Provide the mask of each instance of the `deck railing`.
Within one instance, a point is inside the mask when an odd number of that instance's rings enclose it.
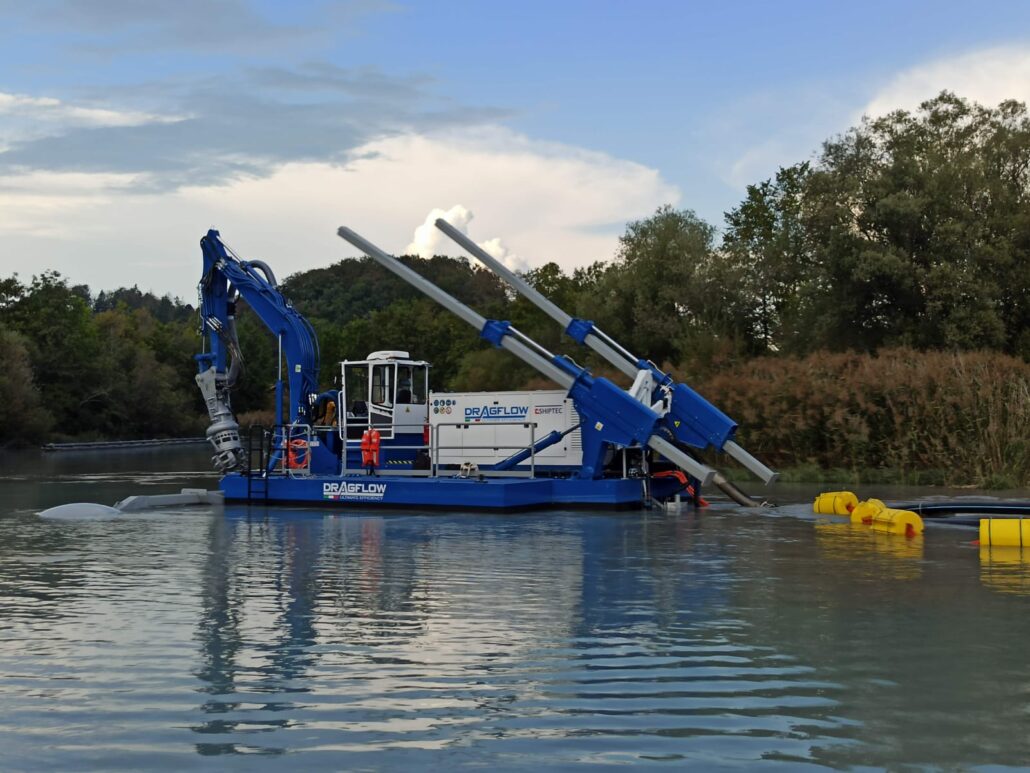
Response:
[[[393,424],[394,435],[423,433],[428,426],[429,441],[421,444],[385,445],[380,447],[380,458],[392,451],[425,451],[429,457],[427,469],[391,469],[381,464],[376,467],[377,472],[397,476],[438,477],[442,474],[451,475],[453,467],[460,467],[458,462],[449,462],[445,465],[440,465],[441,451],[510,451],[509,457],[523,451],[528,452],[527,460],[520,461],[519,468],[528,460],[529,469],[496,470],[477,468],[474,475],[486,477],[525,477],[532,478],[536,476],[536,437],[537,423],[518,421],[492,421],[488,422],[455,422],[431,424]],[[293,477],[311,475],[312,442],[318,442],[323,433],[336,431],[341,441],[340,475],[361,473],[365,468],[348,466],[348,450],[360,445],[360,439],[347,439],[344,435],[345,423],[337,426],[298,424],[275,425],[270,428],[251,426],[246,475],[264,477],[265,473],[272,472]],[[466,444],[441,444],[439,429],[445,427],[473,432],[479,428],[504,426],[524,427],[528,433],[528,443],[511,445],[493,443],[473,445]],[[258,465],[253,464],[254,438],[259,432],[261,440],[258,449]],[[403,428],[410,428],[412,432],[404,433]],[[466,459],[472,464],[476,459]]]

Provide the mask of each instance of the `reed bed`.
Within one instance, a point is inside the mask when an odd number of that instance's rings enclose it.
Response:
[[[748,361],[698,383],[699,390],[741,424],[740,438],[746,447],[776,467],[850,471],[853,479],[891,478],[901,480],[995,487],[1030,486],[1030,363],[994,352],[924,352],[895,347],[872,355],[852,353],[817,353],[802,358],[770,357]]]

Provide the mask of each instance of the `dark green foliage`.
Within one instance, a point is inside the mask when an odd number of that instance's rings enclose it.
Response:
[[[245,301],[237,301],[237,331],[244,358],[244,370],[232,397],[234,411],[238,413],[259,410],[274,410],[274,385],[278,372],[277,360],[278,354],[278,343],[276,337],[247,305]],[[194,334],[194,346],[199,347],[201,343],[199,335]],[[192,372],[196,374],[196,365],[191,360]],[[194,383],[192,389],[197,389]]]
[[[195,389],[184,391],[185,384],[178,378],[175,365],[160,362],[152,341],[160,324],[143,308],[131,312],[115,310],[102,312],[95,317],[99,334],[106,343],[101,359],[104,377],[98,388],[102,395],[93,405],[93,427],[102,436],[133,436],[150,438],[202,432],[203,422],[195,404]]]
[[[93,303],[93,309],[97,312],[108,311],[123,307],[131,310],[144,309],[159,322],[168,323],[173,321],[184,322],[192,320],[196,312],[193,307],[167,295],[159,298],[150,293],[144,293],[135,286],[131,288],[122,288],[109,292],[101,291]]]
[[[281,289],[285,296],[291,299],[299,311],[310,319],[320,318],[341,326],[354,319],[364,318],[372,312],[384,309],[400,301],[409,302],[423,298],[417,291],[369,258],[342,260],[326,269],[318,269],[291,276],[285,280]],[[467,260],[439,256],[429,259],[405,256],[401,260],[422,275],[431,277],[436,284],[462,301],[486,313],[488,309],[502,308],[507,299],[503,285],[492,273],[477,266],[472,268]]]
[[[53,419],[49,412],[42,406],[42,399],[33,379],[27,343],[23,336],[0,326],[0,362],[4,363],[0,371],[0,447],[19,442],[37,442],[43,439],[51,427]]]
[[[882,346],[905,345],[920,348],[997,349],[1030,358],[1030,297],[1030,119],[1023,104],[1008,101],[991,110],[945,92],[920,106],[917,112],[898,111],[863,124],[826,143],[817,162],[780,170],[775,179],[748,188],[747,200],[727,215],[726,258],[747,280],[744,300],[752,303],[751,335],[769,351],[810,351],[816,348],[874,350]]]
[[[27,287],[12,278],[0,283],[0,323],[15,332],[5,334],[5,364],[12,403],[21,405],[0,423],[0,444],[37,440],[48,428],[54,437],[156,437],[198,433],[202,427],[200,403],[191,377],[195,369],[191,359],[199,341],[191,330],[196,322],[173,321],[186,318],[183,307],[174,303],[168,324],[157,321],[147,308],[163,305],[155,297],[139,295],[135,310],[122,302],[105,311],[95,312],[87,287],[70,285],[54,271],[35,277]]]
[[[95,413],[104,396],[104,374],[101,359],[104,346],[88,303],[75,288],[71,288],[56,272],[46,272],[32,280],[13,301],[8,302],[3,310],[2,322],[25,337],[28,345],[34,380],[42,396],[44,405],[56,420],[55,430],[61,433],[76,434],[93,430]]]

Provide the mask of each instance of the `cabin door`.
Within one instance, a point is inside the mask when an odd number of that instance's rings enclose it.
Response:
[[[393,436],[396,377],[396,364],[375,364],[372,368],[372,377],[370,383],[369,418],[372,426],[377,428],[383,438],[388,438]]]

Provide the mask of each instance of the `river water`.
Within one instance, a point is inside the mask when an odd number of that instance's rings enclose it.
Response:
[[[337,770],[475,767],[560,769],[608,763],[703,769],[753,766],[861,768],[995,768],[1030,766],[1030,565],[1006,555],[980,557],[971,532],[938,527],[914,542],[803,516],[815,488],[781,486],[769,493],[782,506],[771,514],[746,513],[719,501],[706,512],[390,515],[254,508],[182,509],[91,521],[41,520],[36,511],[69,501],[113,502],[128,495],[216,486],[202,450],[0,456],[0,770]],[[942,492],[880,489],[862,495],[911,498]]]

